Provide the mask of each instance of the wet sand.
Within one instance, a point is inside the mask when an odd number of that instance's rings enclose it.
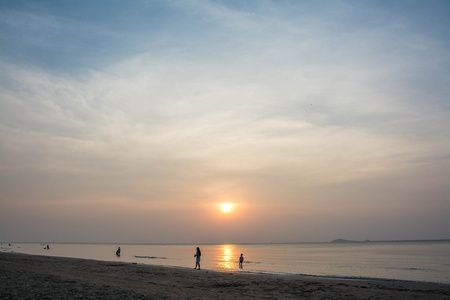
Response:
[[[441,299],[450,299],[450,285],[442,284],[406,282],[397,281],[333,279],[292,275],[274,275],[218,272],[171,267],[166,267],[113,262],[7,253],[0,253],[0,299]]]

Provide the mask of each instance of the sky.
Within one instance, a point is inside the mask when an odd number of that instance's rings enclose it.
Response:
[[[144,243],[248,243],[325,242],[340,238],[351,240],[389,240],[450,239],[450,1],[333,1],[192,1],[99,1],[43,1],[0,0],[0,242]],[[222,212],[220,203],[232,203],[231,212]]]

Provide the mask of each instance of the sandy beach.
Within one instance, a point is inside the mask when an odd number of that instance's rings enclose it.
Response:
[[[204,269],[200,270],[171,267],[165,267],[112,262],[6,253],[0,253],[0,299],[441,299],[450,299],[450,285],[396,281],[366,280],[352,280],[297,276],[216,272]]]

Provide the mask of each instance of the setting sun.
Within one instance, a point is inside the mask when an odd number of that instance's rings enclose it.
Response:
[[[229,213],[231,211],[232,207],[233,206],[229,203],[223,203],[221,206],[222,211],[226,213]]]

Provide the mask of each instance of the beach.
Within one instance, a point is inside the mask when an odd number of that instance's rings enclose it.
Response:
[[[440,284],[399,281],[340,279],[290,275],[257,274],[218,272],[205,269],[197,270],[186,268],[156,266],[139,264],[56,257],[9,253],[0,253],[0,299],[7,299],[441,299],[450,299],[450,285]]]

